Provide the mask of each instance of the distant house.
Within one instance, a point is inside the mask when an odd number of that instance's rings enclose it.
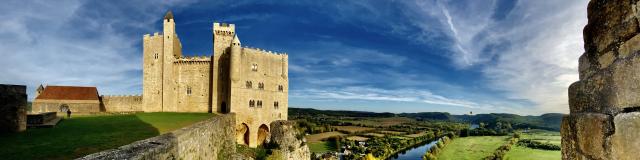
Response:
[[[32,112],[38,113],[45,112],[61,112],[62,115],[66,114],[66,110],[70,110],[74,113],[92,113],[101,111],[101,105],[99,95],[96,87],[67,86],[50,86],[42,87],[42,84],[37,90],[37,94],[35,99],[32,105]]]

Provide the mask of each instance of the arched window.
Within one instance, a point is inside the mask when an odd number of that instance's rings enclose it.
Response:
[[[284,89],[282,85],[278,85],[278,91],[283,92]]]
[[[252,88],[252,82],[250,81],[246,81],[246,88]]]
[[[279,109],[279,102],[275,101],[277,102],[274,102],[274,107],[275,109]]]
[[[264,83],[259,83],[258,86],[259,89],[263,90],[264,88]]]
[[[158,53],[155,53],[154,55],[154,59],[158,59]]]
[[[256,102],[258,103],[257,104],[258,108],[262,108],[262,101],[260,100]]]
[[[192,93],[192,90],[190,86],[188,86],[186,90],[186,94],[189,95],[193,94]]]
[[[254,71],[257,71],[258,69],[258,65],[256,64],[252,64],[251,68],[253,72]]]
[[[249,107],[254,107],[255,105],[255,101],[254,100],[250,100],[249,103]]]

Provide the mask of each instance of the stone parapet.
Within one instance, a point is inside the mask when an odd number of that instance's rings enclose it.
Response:
[[[230,159],[235,153],[236,143],[234,138],[235,130],[235,114],[231,113],[230,114],[218,115],[209,119],[175,131],[147,139],[135,142],[131,144],[89,155],[77,159],[80,160],[100,160],[123,159],[133,160],[142,159],[163,159],[207,159],[211,160],[220,159]]]

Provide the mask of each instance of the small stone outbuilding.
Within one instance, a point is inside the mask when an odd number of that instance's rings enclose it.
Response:
[[[67,110],[71,110],[73,114],[78,113],[92,113],[101,112],[99,95],[96,87],[67,86],[47,86],[40,90],[38,90],[38,94],[34,100],[32,108],[32,112],[36,113],[49,112],[59,112],[59,115],[65,115]]]

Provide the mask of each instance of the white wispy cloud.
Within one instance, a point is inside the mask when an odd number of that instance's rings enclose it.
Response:
[[[118,6],[114,3],[100,4],[93,4],[89,1],[57,1],[53,3],[41,1],[4,1],[0,8],[3,12],[0,23],[0,64],[0,83],[18,84],[27,85],[30,100],[38,84],[97,86],[101,94],[139,94],[141,90],[141,50],[138,45],[143,35],[127,34],[117,28],[124,28],[151,32],[155,21],[165,10],[166,6],[177,4],[188,4],[188,2],[180,2],[168,1],[156,4],[145,4],[148,2],[130,1],[131,5],[147,7],[136,7],[132,10],[127,10]],[[135,15],[133,18],[126,15]]]
[[[468,108],[473,109],[490,109],[494,106],[488,105],[480,104],[462,99],[456,99],[434,94],[432,92],[424,90],[408,89],[395,89],[391,90],[368,87],[363,87],[353,86],[351,87],[323,89],[314,89],[294,90],[290,92],[292,97],[312,99],[324,99],[329,100],[334,99],[357,100],[387,101],[410,102],[418,102],[435,105],[439,105]]]
[[[526,99],[536,104],[535,109],[539,112],[568,112],[567,88],[569,84],[577,80],[577,60],[580,54],[584,51],[582,47],[582,28],[586,23],[586,14],[587,0],[577,1],[519,1],[503,20],[491,19],[497,6],[496,2],[474,1],[475,5],[464,5],[464,7],[449,7],[445,1],[438,2],[418,1],[407,6],[416,6],[411,9],[422,15],[412,19],[426,30],[432,30],[434,24],[443,26],[449,30],[445,30],[453,40],[450,49],[454,54],[450,57],[457,66],[463,68],[475,65],[481,65],[485,77],[495,89],[506,91],[511,99]],[[434,17],[439,18],[438,23],[423,24],[423,20]],[[440,10],[442,14],[435,12]]]

